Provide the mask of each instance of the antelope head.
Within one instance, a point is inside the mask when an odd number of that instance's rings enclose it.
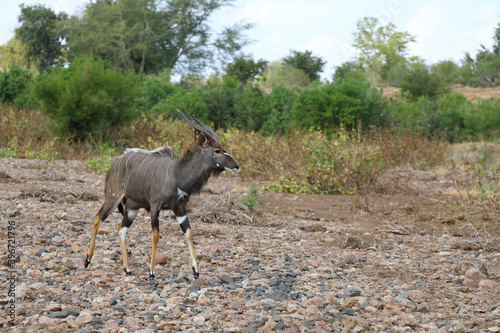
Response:
[[[190,112],[189,114],[196,123],[187,118],[180,110],[177,110],[187,123],[195,129],[195,142],[197,147],[206,157],[204,160],[214,169],[221,172],[225,170],[230,171],[235,171],[239,170],[239,166],[236,162],[224,149],[217,134],[210,128],[201,122],[194,116]]]

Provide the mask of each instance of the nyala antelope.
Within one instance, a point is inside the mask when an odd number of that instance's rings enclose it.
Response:
[[[85,262],[85,268],[90,264],[93,254],[96,237],[100,225],[116,207],[123,217],[118,229],[124,268],[126,275],[131,275],[126,248],[126,232],[133,222],[139,209],[143,208],[150,212],[151,216],[152,236],[152,252],[150,265],[149,278],[154,281],[154,274],[155,254],[159,237],[159,214],[162,209],[171,209],[175,215],[175,219],[184,233],[188,243],[190,260],[195,279],[199,278],[199,272],[193,245],[193,235],[186,212],[186,207],[191,195],[199,193],[212,175],[216,176],[225,170],[236,171],[240,168],[233,158],[223,149],[219,138],[214,131],[190,114],[196,124],[178,110],[180,114],[188,124],[194,128],[196,150],[179,160],[167,145],[163,147],[150,151],[135,148],[126,150],[122,156],[115,160],[106,175],[105,190],[105,200],[101,208],[95,216],[90,246]]]

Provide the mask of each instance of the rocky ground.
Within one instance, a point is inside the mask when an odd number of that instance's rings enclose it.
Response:
[[[194,231],[201,278],[194,281],[188,262],[188,250],[183,234],[168,212],[163,212],[156,270],[156,284],[148,281],[148,265],[151,248],[151,233],[148,213],[141,212],[127,235],[133,276],[126,277],[122,270],[122,262],[117,231],[120,215],[114,212],[100,228],[93,260],[86,270],[83,265],[90,238],[93,217],[101,205],[104,175],[83,170],[82,162],[0,159],[0,281],[2,285],[0,301],[5,310],[0,317],[0,330],[8,332],[269,332],[352,332],[375,331],[398,332],[422,331],[431,332],[500,332],[500,253],[496,238],[500,237],[498,216],[476,209],[466,210],[449,191],[452,185],[449,174],[415,173],[412,179],[394,175],[393,180],[399,180],[397,189],[363,196],[325,196],[263,193],[264,204],[253,210],[244,209],[240,199],[251,184],[234,177],[220,177],[210,182],[202,193],[191,201],[189,215]],[[9,266],[8,249],[13,249],[13,267]],[[12,290],[11,276],[16,277]]]

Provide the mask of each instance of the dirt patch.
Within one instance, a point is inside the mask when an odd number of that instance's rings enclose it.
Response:
[[[100,198],[97,195],[85,192],[77,193],[70,191],[57,191],[41,189],[42,190],[22,191],[18,198],[37,198],[40,202],[63,203],[75,203],[78,201],[96,201]]]

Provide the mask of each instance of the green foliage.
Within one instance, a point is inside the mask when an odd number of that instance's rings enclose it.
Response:
[[[18,152],[19,148],[18,143],[18,139],[17,137],[13,137],[8,143],[6,147],[1,147],[0,150],[0,158],[13,158],[18,157]]]
[[[138,100],[138,109],[143,111],[141,112],[145,114],[149,114],[150,110],[158,104],[162,100],[175,91],[175,87],[171,83],[164,79],[158,76],[148,75],[141,75],[141,81],[140,86],[141,92],[140,96]]]
[[[6,44],[0,46],[0,68],[6,69],[13,66],[17,66],[23,69],[29,68],[27,52],[26,46],[18,39],[16,37],[12,37]]]
[[[460,70],[459,66],[450,60],[444,60],[432,65],[430,71],[431,69],[431,74],[438,76],[443,83],[449,86],[453,84],[459,83],[460,75]]]
[[[54,65],[63,63],[63,43],[64,37],[62,32],[58,27],[58,23],[66,20],[67,16],[64,12],[57,14],[51,9],[40,5],[27,6],[20,4],[21,12],[19,17],[20,27],[16,29],[16,37],[26,46],[28,60],[35,63],[36,67],[40,72],[44,72]]]
[[[204,100],[202,99],[200,90],[194,90],[189,93],[181,87],[177,87],[165,98],[159,101],[152,109],[152,113],[157,114],[165,114],[171,117],[178,117],[177,109],[194,114],[199,119],[203,122],[208,120],[208,109]]]
[[[335,81],[341,79],[354,78],[363,81],[367,79],[367,73],[362,64],[352,61],[348,61],[339,66],[336,67],[332,80]]]
[[[174,69],[178,72],[200,73],[209,65],[215,66],[226,59],[231,58],[249,42],[243,34],[251,25],[243,23],[223,28],[219,34],[215,33],[208,23],[214,12],[231,4],[234,0],[123,0],[121,1],[101,1],[89,2],[80,16],[74,16],[66,22],[68,33],[68,44],[70,55],[79,57],[84,56],[99,57],[108,61],[114,66],[127,70],[133,70],[137,73],[158,73],[165,69]]]
[[[94,149],[88,158],[84,162],[84,168],[89,170],[93,170],[104,173],[110,168],[112,161],[110,157],[116,153],[115,149],[112,143],[108,142],[103,142],[103,143],[96,145],[96,149]]]
[[[301,127],[306,128],[317,127],[330,129],[335,128],[342,124],[352,124],[360,120],[365,125],[377,125],[379,126],[384,124],[384,108],[385,102],[381,95],[375,88],[371,88],[369,83],[352,79],[342,79],[322,86],[320,85],[304,90],[298,94],[292,109],[294,122]]]
[[[283,63],[294,67],[303,71],[308,77],[311,82],[320,79],[319,73],[323,72],[323,68],[326,63],[321,57],[315,56],[312,55],[312,52],[307,50],[303,52],[299,51],[291,50],[291,54],[283,59]]]
[[[254,209],[253,208],[263,204],[263,198],[260,194],[259,196],[258,190],[255,186],[255,182],[252,182],[247,194],[241,198],[242,204],[246,206],[250,209]]]
[[[106,62],[99,60],[95,61],[88,58],[82,58],[72,63],[69,68],[55,68],[50,74],[38,76],[33,86],[32,96],[34,100],[38,101],[46,114],[54,120],[55,124],[54,130],[64,135],[70,135],[82,140],[90,135],[103,138],[110,134],[110,130],[124,124],[129,123],[136,118],[135,101],[140,92],[138,81],[134,75],[124,74],[119,70],[107,68]]]
[[[266,67],[268,62],[262,59],[255,62],[251,55],[249,56],[240,56],[233,58],[233,61],[226,66],[226,76],[235,76],[240,82],[244,84],[248,82],[253,82],[256,76],[263,71]]]
[[[281,85],[280,86],[274,87],[271,93],[263,95],[263,110],[266,118],[262,125],[262,129],[267,133],[272,133],[281,132],[285,133],[289,131],[292,120],[292,107],[297,95],[291,90]]]
[[[396,31],[396,27],[392,22],[382,26],[376,17],[366,17],[357,22],[357,30],[354,34],[354,42],[353,46],[360,52],[356,60],[372,73],[372,81],[379,81],[382,71],[387,71],[396,57],[405,57],[409,43],[416,41],[415,37],[406,32],[402,32]]]
[[[20,68],[16,66],[11,66],[8,70],[4,70],[0,72],[0,100],[4,103],[9,106],[14,104],[18,107],[22,107],[26,105],[28,100],[28,86],[32,81],[32,77],[27,71]]]
[[[233,76],[225,76],[220,80],[209,80],[206,87],[201,92],[201,96],[207,107],[207,116],[209,121],[214,123],[216,127],[226,128],[230,124],[238,128],[245,128],[248,130],[256,130],[260,129],[264,120],[262,113],[263,92],[250,83],[244,84],[240,82]]]
[[[442,95],[449,92],[449,88],[443,80],[442,78],[435,74],[431,73],[426,65],[422,63],[413,63],[408,70],[400,86],[403,93],[413,101],[416,101],[420,96],[425,96],[432,98]]]
[[[495,99],[481,100],[474,104],[471,103],[472,106],[465,115],[464,124],[464,137],[474,139],[490,139],[499,137],[500,133],[500,99],[496,98]]]
[[[442,138],[449,142],[454,142],[463,140],[491,139],[500,136],[500,99],[480,100],[474,103],[470,102],[462,94],[448,94],[439,99],[431,99],[425,96],[420,97],[415,101],[393,101],[390,105],[389,113],[391,123],[400,128],[407,128],[413,132],[422,131],[423,135],[430,137],[437,137]]]
[[[460,70],[462,76],[461,81],[462,84],[478,87],[489,87],[500,86],[500,22],[494,32],[493,41],[493,46],[491,51],[483,45],[476,55],[475,60],[469,53],[465,53],[465,56],[463,60],[463,64]]]
[[[266,68],[262,74],[262,86],[266,88],[271,88],[282,85],[283,86],[294,91],[303,89],[309,86],[310,80],[306,73],[302,70],[290,65],[277,62],[271,62]]]

